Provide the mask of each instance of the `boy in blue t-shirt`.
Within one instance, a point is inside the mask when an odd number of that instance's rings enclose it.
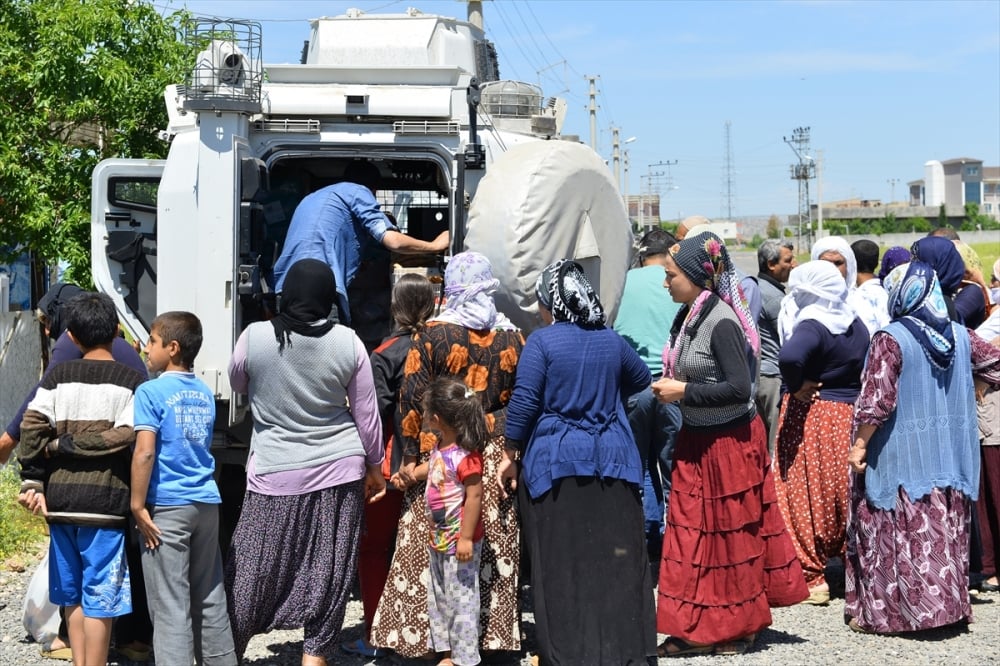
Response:
[[[159,377],[140,386],[135,397],[136,444],[131,469],[131,510],[143,538],[142,561],[150,614],[154,627],[154,652],[157,662],[167,664],[237,664],[228,614],[218,536],[220,495],[214,477],[214,460],[209,450],[215,416],[214,396],[210,389],[190,370],[202,343],[202,325],[193,313],[175,311],[161,314],[154,320],[145,350],[150,373],[161,373]]]

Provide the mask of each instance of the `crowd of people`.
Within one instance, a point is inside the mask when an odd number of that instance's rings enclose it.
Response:
[[[144,365],[120,339],[114,305],[107,296],[72,289],[48,300],[45,323],[63,348],[0,445],[4,459],[18,441],[23,506],[46,517],[50,526],[50,599],[66,611],[66,647],[78,665],[106,662],[114,619],[141,614],[147,631],[119,619],[118,649],[150,644],[159,664],[236,664],[254,635],[280,628],[303,628],[303,665],[331,664],[339,650],[376,657],[390,652],[447,666],[478,664],[488,653],[521,651],[521,573],[531,586],[536,636],[534,664],[644,664],[662,657],[741,654],[753,648],[777,606],[830,603],[827,562],[841,557],[846,567],[845,625],[860,633],[899,634],[970,622],[969,584],[996,591],[1000,530],[1000,261],[988,282],[971,246],[937,234],[883,253],[873,241],[823,237],[800,266],[790,245],[771,239],[758,248],[758,275],[740,273],[705,218],[683,223],[677,238],[659,229],[641,238],[613,328],[583,266],[571,259],[556,261],[534,277],[541,327],[526,337],[496,308],[494,269],[482,254],[462,251],[447,262],[441,308],[426,277],[406,274],[392,289],[394,330],[372,353],[338,316],[346,311],[343,266],[334,269],[320,256],[282,263],[280,315],[244,329],[228,365],[231,387],[247,395],[253,418],[245,497],[227,558],[218,548],[218,495],[210,450],[215,398],[191,370],[202,342],[201,324],[191,312],[162,312],[152,324]],[[364,610],[365,638],[341,644],[340,633],[356,576]]]

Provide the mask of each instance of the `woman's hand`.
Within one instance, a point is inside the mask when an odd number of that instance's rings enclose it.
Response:
[[[853,471],[860,474],[864,473],[867,466],[866,460],[866,444],[859,439],[849,451],[848,461]]]
[[[510,450],[505,450],[503,457],[498,467],[497,476],[501,498],[508,499],[508,484],[510,493],[516,492],[517,486],[517,482],[518,464],[514,457],[514,452]]]
[[[395,486],[401,490],[405,490],[416,483],[417,483],[417,479],[415,473],[417,465],[415,459],[411,462],[405,461],[400,467],[396,477],[398,477],[398,484]]]
[[[661,403],[669,403],[678,401],[683,399],[686,383],[681,381],[665,377],[663,377],[652,384],[651,387],[654,395]]]
[[[381,465],[367,465],[364,487],[365,489],[365,497],[368,503],[373,503],[383,498],[386,493],[386,482],[381,470]]]
[[[809,404],[818,398],[822,383],[806,379],[804,379],[802,385],[799,390],[792,394],[794,398],[803,403]]]

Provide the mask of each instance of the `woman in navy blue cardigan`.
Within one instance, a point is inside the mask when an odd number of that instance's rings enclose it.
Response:
[[[643,664],[656,653],[653,589],[645,549],[641,499],[642,467],[621,399],[651,384],[650,371],[633,349],[612,329],[606,328],[603,309],[579,263],[563,260],[545,268],[536,285],[540,314],[550,325],[531,334],[523,351],[507,413],[505,460],[500,469],[500,481],[506,489],[517,490],[522,514],[522,529],[530,559],[535,618],[541,664]],[[523,468],[518,477],[515,460],[519,451]]]

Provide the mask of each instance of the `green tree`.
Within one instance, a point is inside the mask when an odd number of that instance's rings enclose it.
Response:
[[[161,17],[153,5],[132,0],[88,0],[84,2],[53,2],[49,0],[5,0],[0,3],[0,252],[0,262],[10,257],[16,247],[27,248],[42,262],[68,261],[71,278],[83,284],[90,284],[89,233],[91,172],[98,161],[109,157],[158,158],[165,156],[168,146],[155,136],[168,122],[162,96],[165,85],[182,81],[183,73],[193,60],[177,35],[186,13]]]
[[[773,214],[768,219],[766,231],[767,238],[772,239],[777,239],[780,235],[780,221],[777,215]]]
[[[940,204],[938,217],[937,224],[937,228],[941,228],[949,226],[945,203]]]

